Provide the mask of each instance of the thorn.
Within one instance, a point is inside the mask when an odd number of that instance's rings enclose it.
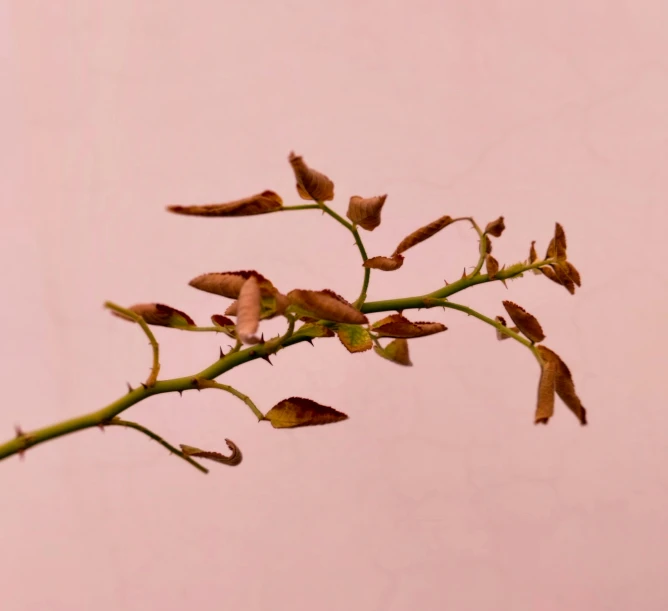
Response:
[[[130,393],[134,391],[134,390],[130,384],[129,382],[126,382],[128,389],[128,393]]]
[[[176,391],[179,393],[180,397],[182,397],[183,391],[181,390]]]
[[[261,336],[259,344],[260,342],[260,344],[264,344],[265,342],[264,336],[262,332]]]
[[[193,386],[197,387],[197,391],[201,391],[201,388],[199,386],[199,382],[198,378],[194,377],[196,378],[192,378],[191,383]]]
[[[269,364],[273,366],[273,364],[270,360],[270,359],[269,355],[264,355],[261,357],[264,361],[265,359]]]
[[[148,388],[148,386],[144,383],[142,381],[141,385],[146,391]]]
[[[314,346],[312,338],[309,338],[306,340],[309,344],[310,342],[310,345]]]
[[[103,433],[105,431],[104,424],[103,422],[102,422],[97,425]]]
[[[221,359],[225,356],[222,350],[222,347],[219,347],[219,358]]]
[[[443,282],[444,282],[446,286],[450,283],[446,282],[448,281],[444,279]]]

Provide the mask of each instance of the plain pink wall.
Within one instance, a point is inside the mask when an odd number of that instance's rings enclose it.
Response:
[[[215,467],[206,478],[133,430],[86,431],[0,463],[0,605],[4,611],[238,609],[401,610],[660,610],[668,608],[668,449],[665,346],[668,339],[665,254],[668,148],[668,4],[663,0],[465,1],[447,0],[311,2],[45,1],[0,1],[1,257],[3,263],[0,430],[9,438],[15,423],[31,429],[102,407],[147,375],[151,354],[141,333],[101,309],[107,298],[123,304],[157,300],[182,308],[202,323],[224,306],[215,297],[192,290],[186,282],[202,272],[256,268],[282,289],[329,287],[353,299],[360,288],[359,256],[348,233],[315,211],[241,219],[196,219],[168,215],[165,205],[231,200],[269,188],[298,204],[287,156],[292,149],[336,181],[335,209],[344,213],[349,195],[389,193],[380,229],[364,235],[370,255],[388,254],[405,233],[444,214],[472,214],[482,224],[504,214],[507,228],[494,253],[503,264],[526,258],[532,239],[543,252],[557,220],[567,228],[570,257],[584,277],[575,297],[541,276],[475,288],[456,297],[490,316],[502,313],[501,300],[509,297],[540,317],[550,346],[570,365],[592,424],[583,429],[561,404],[547,429],[532,424],[539,367],[529,352],[513,342],[497,342],[492,329],[455,311],[421,311],[418,318],[445,321],[447,333],[412,342],[413,369],[396,367],[371,353],[349,356],[336,339],[292,348],[278,355],[273,368],[259,360],[224,377],[266,409],[285,396],[304,395],[350,413],[348,422],[315,430],[278,431],[257,423],[243,404],[218,391],[155,397],[126,413],[175,442],[221,449],[226,436],[240,444],[246,458],[240,468]],[[459,223],[416,249],[397,273],[372,275],[370,300],[430,292],[476,261],[476,235]],[[165,377],[197,372],[216,358],[221,338],[159,329]]]

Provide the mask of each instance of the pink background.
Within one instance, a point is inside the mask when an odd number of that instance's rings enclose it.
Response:
[[[157,300],[182,308],[203,324],[223,303],[186,285],[201,272],[256,268],[282,289],[329,287],[352,299],[358,294],[362,269],[349,233],[312,210],[245,219],[191,219],[165,213],[165,205],[232,200],[268,188],[299,204],[286,155],[293,149],[336,181],[335,209],[344,213],[349,195],[389,193],[380,229],[364,235],[370,255],[388,254],[404,234],[440,216],[472,214],[483,225],[503,213],[508,228],[493,251],[502,264],[526,258],[532,238],[542,255],[557,220],[567,229],[570,258],[582,272],[584,287],[575,295],[532,273],[512,283],[475,287],[455,299],[492,316],[502,313],[501,299],[511,298],[539,317],[551,346],[570,365],[592,425],[582,429],[561,403],[547,429],[531,424],[539,370],[530,352],[513,342],[497,342],[492,329],[456,311],[421,311],[417,317],[447,323],[448,333],[412,342],[413,369],[399,368],[370,353],[350,356],[336,340],[296,346],[276,357],[274,368],[259,360],[224,376],[265,410],[289,395],[307,396],[350,413],[350,421],[322,429],[279,431],[257,423],[244,404],[219,391],[159,396],[125,413],[176,442],[223,450],[225,436],[238,442],[246,458],[238,469],[212,464],[205,477],[134,430],[84,431],[0,464],[0,586],[2,611],[229,609],[406,610],[658,610],[668,608],[668,414],[666,408],[666,203],[668,195],[668,5],[665,0],[439,1],[132,2],[7,0],[0,2],[2,274],[2,438],[11,436],[15,422],[31,429],[99,408],[147,375],[151,354],[142,333],[101,309],[107,298],[123,304]],[[476,258],[476,235],[460,223],[412,251],[398,273],[372,275],[369,300],[426,293],[459,276]],[[226,338],[159,329],[164,378],[195,373],[213,361]]]

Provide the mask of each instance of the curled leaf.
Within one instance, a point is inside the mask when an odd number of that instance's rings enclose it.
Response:
[[[450,216],[446,215],[416,230],[403,239],[394,251],[394,255],[401,254],[410,248],[431,237],[453,222],[453,220]]]
[[[504,217],[500,215],[500,217],[486,225],[484,233],[489,234],[495,237],[500,237],[505,228]]]
[[[372,330],[380,337],[407,338],[414,338],[421,337],[445,331],[447,327],[441,323],[427,322],[414,322],[409,320],[402,315],[398,314],[394,314],[375,322],[372,326]]]
[[[363,198],[359,196],[351,196],[347,213],[347,217],[354,223],[360,226],[366,230],[371,231],[380,225],[381,221],[381,211],[387,198],[387,194],[379,196],[375,196],[370,198]]]
[[[239,295],[238,304],[237,324],[236,326],[238,338],[245,344],[257,344],[261,340],[255,336],[259,326],[261,306],[261,297],[259,285],[257,279],[252,276],[244,282]]]
[[[336,333],[339,339],[349,352],[354,353],[366,351],[372,349],[372,339],[367,329],[359,325],[339,324],[336,328]]]
[[[556,366],[555,369],[555,389],[557,394],[566,405],[573,413],[579,421],[581,425],[587,425],[587,417],[586,410],[576,393],[570,370],[560,357],[554,352],[548,348],[542,345],[537,348],[542,359],[547,362],[554,362]]]
[[[191,446],[180,444],[181,451],[187,456],[193,457],[204,458],[217,462],[231,466],[235,466],[241,463],[243,457],[239,448],[235,443],[228,439],[224,440],[232,452],[231,456],[226,456],[218,452],[212,451],[207,451]]]
[[[499,266],[498,262],[492,255],[488,254],[485,259],[486,269],[490,279],[494,279],[499,270]]]
[[[497,327],[496,332],[496,336],[499,341],[511,338],[508,334],[501,332]],[[495,319],[499,322],[505,327],[507,327],[507,324],[505,320],[502,316],[496,316]],[[511,331],[518,332],[519,328],[515,326],[510,328]]]
[[[485,245],[485,254],[489,255],[492,251],[492,247],[493,247],[491,239],[487,236],[486,236],[484,241]]]
[[[531,242],[531,244],[529,258],[529,263],[534,263],[537,259],[537,253],[535,247],[535,240]]]
[[[555,223],[555,230],[554,235],[549,244],[546,253],[546,258],[566,259],[566,236],[563,228],[559,223]]]
[[[223,327],[230,326],[234,326],[235,322],[223,315],[215,314],[211,316],[211,320],[215,325]]]
[[[274,428],[292,428],[296,427],[326,424],[341,421],[347,419],[347,415],[332,408],[320,404],[310,399],[298,397],[291,397],[280,402],[270,409],[264,418],[271,423]]]
[[[200,290],[233,299],[238,299],[242,287],[247,279],[254,277],[257,281],[262,294],[265,295],[274,295],[277,291],[270,281],[254,270],[247,270],[245,271],[240,271],[202,274],[190,281],[189,285]]]
[[[374,347],[375,352],[384,358],[400,365],[407,366],[412,366],[413,364],[410,360],[408,343],[406,339],[402,338],[395,339],[383,348]]]
[[[146,303],[142,304],[137,304],[127,308],[129,310],[140,316],[146,323],[150,325],[170,327],[179,327],[195,325],[194,321],[185,313],[170,306],[159,303]],[[127,320],[132,320],[128,317],[118,312],[112,311],[114,315]]]
[[[527,312],[520,306],[510,301],[506,300],[502,302],[506,310],[510,317],[524,335],[533,342],[541,342],[545,337],[542,328],[538,320],[532,315]]]
[[[575,294],[575,284],[571,278],[569,274],[569,268],[564,264],[566,263],[562,260],[557,263],[551,265],[552,269],[554,270],[557,281],[563,286],[567,289],[570,294]]]
[[[269,213],[282,208],[283,204],[281,197],[276,193],[270,190],[266,190],[261,193],[245,198],[226,203],[216,204],[184,206],[176,205],[167,207],[167,210],[174,213],[185,215],[217,217],[230,217],[245,216]]]
[[[292,166],[297,182],[296,187],[299,194],[302,199],[321,201],[328,201],[334,199],[334,184],[328,177],[321,173],[308,167],[301,156],[298,156],[292,151],[289,156],[289,161]]]
[[[554,412],[555,395],[556,375],[557,365],[555,359],[544,359],[541,365],[541,374],[539,380],[537,403],[535,415],[535,424],[547,424]]]
[[[394,271],[398,269],[403,265],[404,259],[403,255],[399,254],[396,254],[391,257],[379,256],[373,257],[368,259],[364,262],[363,267],[373,269],[378,269],[384,271]]]
[[[564,264],[567,269],[567,272],[569,276],[578,287],[581,287],[581,278],[579,272],[571,262],[565,260]]]
[[[328,289],[318,291],[298,289],[294,289],[286,295],[291,304],[295,305],[309,313],[323,319],[341,323],[360,324],[365,324],[369,321],[362,313],[340,296]]]

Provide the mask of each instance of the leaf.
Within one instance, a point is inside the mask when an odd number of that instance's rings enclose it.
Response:
[[[557,263],[550,266],[553,270],[558,283],[565,287],[571,295],[575,293],[575,284],[571,278],[569,274],[568,267],[565,266],[565,262],[562,260]]]
[[[546,258],[551,258],[555,257],[558,259],[566,259],[566,237],[562,226],[556,222],[554,235],[549,244],[546,253]]]
[[[145,303],[143,304],[137,304],[127,308],[129,310],[140,316],[148,325],[171,327],[179,327],[195,325],[194,321],[185,313],[170,306],[159,303]],[[133,320],[128,317],[118,312],[111,311],[115,316],[127,320]]]
[[[490,279],[494,279],[499,270],[499,265],[497,260],[488,253],[485,260],[486,268]]]
[[[372,339],[367,329],[358,325],[338,324],[336,328],[336,333],[339,339],[349,352],[354,353],[366,351],[372,349]]]
[[[261,307],[260,318],[261,320],[270,319],[283,314],[289,303],[286,296],[278,292],[272,295],[263,295],[261,298]],[[225,311],[225,314],[229,316],[237,316],[238,308],[238,301],[233,301]]]
[[[326,424],[341,421],[347,419],[347,415],[332,408],[319,404],[312,400],[299,397],[291,397],[280,402],[270,409],[264,419],[270,421],[274,428],[290,428]]]
[[[301,156],[298,156],[292,151],[289,156],[289,161],[292,166],[297,182],[296,187],[299,194],[302,199],[321,201],[326,201],[333,200],[334,196],[334,184],[328,177],[321,173],[308,167]]]
[[[574,414],[582,426],[587,425],[587,417],[586,410],[576,393],[570,370],[560,357],[554,352],[548,348],[542,345],[537,347],[539,353],[544,360],[556,363],[555,384],[555,389],[557,394],[566,405]]]
[[[571,262],[565,260],[564,264],[568,270],[568,275],[578,287],[581,287],[581,278],[579,272]]]
[[[446,326],[440,323],[424,322],[413,322],[398,313],[384,318],[376,322],[372,326],[372,330],[380,337],[407,338],[414,338],[421,337],[441,332],[447,330]]]
[[[493,244],[492,243],[491,239],[487,236],[484,241],[485,245],[485,254],[489,255],[492,251]]]
[[[257,344],[261,340],[255,336],[259,326],[261,306],[260,304],[261,298],[259,285],[256,278],[252,276],[244,282],[239,295],[238,304],[237,324],[236,327],[238,338],[245,344]]]
[[[504,217],[500,215],[500,217],[486,225],[484,233],[489,234],[495,237],[500,237],[505,228]]]
[[[537,253],[535,249],[535,240],[531,242],[531,244],[529,258],[529,263],[532,263],[536,261],[538,257],[537,258]]]
[[[238,299],[242,287],[247,279],[254,277],[257,281],[263,295],[274,295],[277,291],[270,281],[254,270],[247,270],[245,271],[240,271],[203,274],[190,281],[189,285],[200,290],[233,299]]]
[[[554,411],[555,396],[556,374],[557,365],[553,358],[547,358],[541,364],[541,374],[539,380],[537,403],[535,415],[535,424],[547,424],[549,420],[553,415]]]
[[[363,267],[373,269],[378,269],[384,271],[394,271],[402,267],[404,260],[403,254],[396,254],[391,257],[379,256],[373,257],[368,259],[364,262]]]
[[[533,342],[539,342],[546,338],[538,320],[532,315],[527,312],[520,306],[510,301],[506,300],[502,302],[506,310],[510,317],[524,335]]]
[[[318,291],[298,289],[294,289],[286,295],[291,304],[295,305],[309,313],[323,319],[341,323],[360,324],[364,324],[368,323],[368,319],[361,312],[340,296],[328,289]]]
[[[231,466],[235,466],[241,463],[243,457],[241,452],[237,445],[229,439],[225,439],[228,446],[232,451],[232,456],[226,456],[218,452],[212,451],[207,451],[191,446],[180,444],[181,451],[187,456],[193,457],[204,458],[217,462]]]
[[[179,214],[186,215],[216,217],[234,217],[255,215],[268,213],[283,208],[283,203],[281,197],[276,193],[270,190],[266,190],[261,193],[245,198],[227,203],[202,205],[182,206],[178,205],[166,207],[168,211]]]
[[[370,198],[363,198],[359,196],[353,196],[350,198],[347,216],[351,221],[368,231],[372,231],[381,224],[381,211],[387,198],[387,194],[379,196],[375,196]]]
[[[406,339],[402,338],[398,338],[389,343],[388,345],[381,349],[374,347],[375,352],[384,358],[400,365],[405,366],[412,366],[413,364],[410,360],[408,343]]]
[[[499,341],[512,338],[511,336],[504,333],[496,329],[496,336]],[[507,324],[505,320],[502,316],[496,316],[495,319],[499,322],[505,327],[507,327]],[[509,329],[515,332],[519,332],[519,327],[513,327]]]
[[[211,319],[214,324],[215,325],[223,327],[230,326],[234,326],[234,321],[222,315],[215,314],[211,316]]]
[[[306,336],[312,338],[328,337],[332,337],[336,334],[332,330],[322,325],[317,324],[313,323],[306,323],[299,328],[294,334],[294,336]]]
[[[404,252],[410,248],[431,237],[453,222],[451,217],[446,215],[416,230],[403,239],[394,251],[394,255],[396,255]]]

